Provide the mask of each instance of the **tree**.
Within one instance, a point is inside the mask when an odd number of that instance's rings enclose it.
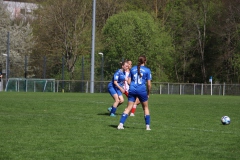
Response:
[[[168,5],[168,10],[172,13],[166,25],[171,29],[174,41],[176,62],[175,65],[176,79],[180,82],[201,82],[206,83],[208,79],[207,75],[211,74],[209,65],[211,65],[209,59],[214,56],[214,52],[210,52],[211,42],[210,24],[214,19],[215,12],[219,7],[216,2],[203,0],[199,1],[189,0],[179,0],[173,1]]]
[[[127,0],[100,0],[102,1],[97,1],[96,6],[96,12],[97,10],[96,17],[96,23],[97,29],[100,29],[100,31],[105,24],[108,18],[109,18],[113,15],[118,13],[121,12],[122,9],[124,5]]]
[[[28,22],[26,25],[22,22],[19,24],[13,24],[15,25],[11,26],[10,35],[10,53],[11,75],[14,77],[24,77],[25,60],[25,56],[28,56],[28,60],[32,51],[33,47],[35,43],[34,39],[33,41],[32,28]]]
[[[1,34],[0,39],[0,49],[2,54],[2,51],[6,51],[7,33],[9,30],[11,22],[10,19],[10,13],[8,13],[6,9],[6,5],[3,4],[3,0],[0,0],[0,36]]]
[[[108,73],[104,74],[110,76],[119,66],[119,62],[124,59],[130,59],[136,64],[138,56],[143,55],[147,55],[148,59],[147,65],[152,69],[153,79],[159,81],[163,81],[168,80],[168,69],[172,62],[171,57],[172,48],[171,39],[167,32],[156,23],[151,15],[145,12],[137,12],[132,11],[128,12],[124,12],[119,14],[114,15],[108,19],[103,29],[103,32],[105,44],[104,49],[106,63],[108,68],[109,68]]]
[[[79,55],[83,55],[89,53],[90,34],[89,25],[90,27],[91,13],[91,3],[86,0],[81,1],[75,0],[65,0],[61,1],[57,0],[49,0],[42,4],[42,6],[38,12],[38,18],[34,26],[34,34],[37,40],[36,51],[37,55],[47,56],[48,60],[51,60],[49,68],[54,68],[58,70],[62,69],[59,66],[61,62],[62,56],[65,57],[65,65],[67,69],[70,74],[70,79],[74,79],[74,74],[75,65],[78,59]]]
[[[211,39],[215,40],[214,47],[212,48],[218,55],[215,59],[215,61],[211,59],[214,63],[215,65],[215,70],[213,71],[215,75],[215,78],[222,82],[226,82],[230,83],[237,82],[239,83],[240,77],[239,73],[240,69],[239,65],[240,63],[239,59],[240,51],[240,42],[239,44],[240,38],[240,26],[239,28],[240,20],[239,6],[240,7],[239,1],[235,0],[230,0],[228,1],[223,1],[219,4],[219,8],[215,13],[215,19],[211,24]]]
[[[15,21],[10,19],[10,13],[6,10],[5,5],[4,6],[1,0],[0,2],[0,17],[1,15],[0,20],[1,21],[0,26],[0,31],[1,35],[0,40],[0,48],[3,53],[6,53],[7,49],[7,35],[9,31],[10,37],[10,62],[11,74],[10,72],[11,77],[23,77],[24,75],[24,61],[25,55],[29,55],[31,53],[34,43],[32,33],[32,29],[29,23],[26,23],[22,21],[19,21],[19,23],[15,23]]]

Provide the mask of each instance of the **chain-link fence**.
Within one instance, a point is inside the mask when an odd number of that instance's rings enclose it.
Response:
[[[191,83],[169,83],[157,82],[153,82],[152,85],[151,93],[154,94],[167,94],[172,95],[170,94],[187,95],[240,95],[240,84],[215,84]],[[48,83],[56,85],[54,87],[53,85],[54,91],[52,89],[51,92],[70,92],[89,93],[90,91],[90,81],[72,80],[64,80],[66,81],[60,80],[55,80],[54,83]],[[94,84],[94,93],[108,93],[108,85],[109,81],[95,81]],[[23,92],[27,90],[22,89],[18,90],[15,88],[22,88],[21,84],[26,85],[25,83],[20,83],[16,81],[16,82],[11,84],[12,89],[11,91]],[[2,79],[2,83],[3,91],[5,91],[6,87],[6,81]],[[27,92],[40,92],[43,90],[33,90],[28,88]],[[36,79],[27,79],[29,85],[30,83],[31,85],[31,81],[36,81]],[[19,80],[23,81],[27,80],[21,79]],[[45,92],[48,90],[44,90]]]

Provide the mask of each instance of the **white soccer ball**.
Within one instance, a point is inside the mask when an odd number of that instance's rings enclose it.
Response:
[[[223,116],[221,119],[221,121],[223,125],[227,125],[230,124],[231,121],[229,117],[227,116]]]

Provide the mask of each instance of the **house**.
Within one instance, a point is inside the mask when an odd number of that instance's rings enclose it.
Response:
[[[34,18],[34,9],[35,11],[38,7],[38,5],[33,3],[28,3],[19,1],[3,0],[3,5],[4,3],[7,7],[7,9],[11,14],[11,19],[16,19],[20,18],[21,19]]]

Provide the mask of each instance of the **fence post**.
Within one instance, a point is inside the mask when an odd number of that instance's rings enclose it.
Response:
[[[53,84],[52,88],[53,86],[53,92],[55,93],[56,92],[55,89],[55,82],[54,80]]]
[[[201,95],[203,95],[203,84],[202,82],[201,89]]]
[[[64,84],[64,57],[62,55],[62,93],[64,93],[64,87],[65,89]]]
[[[160,90],[159,94],[161,95],[162,93],[161,88],[162,90],[162,85],[160,83]]]
[[[170,90],[169,86],[169,82],[168,85],[168,96],[169,94],[169,88]]]
[[[56,92],[58,93],[59,81],[57,79],[57,87]]]
[[[193,90],[194,88],[194,96],[195,94],[195,88],[196,86],[194,82],[193,86],[194,84]]]
[[[70,83],[72,82],[69,82],[69,92],[71,92],[71,84]]]
[[[225,81],[223,84],[223,97],[225,94]]]
[[[221,90],[222,92],[221,88],[221,84],[219,84],[219,95],[221,95]]]
[[[27,93],[28,89],[28,80],[26,78],[25,82],[26,84],[25,88],[26,86],[25,90]]]
[[[86,89],[86,93],[88,93],[88,82],[87,80]]]
[[[18,79],[15,83],[15,91],[18,92]]]
[[[182,86],[181,83],[179,89],[180,87],[180,92],[179,90],[180,94],[181,95]]]

